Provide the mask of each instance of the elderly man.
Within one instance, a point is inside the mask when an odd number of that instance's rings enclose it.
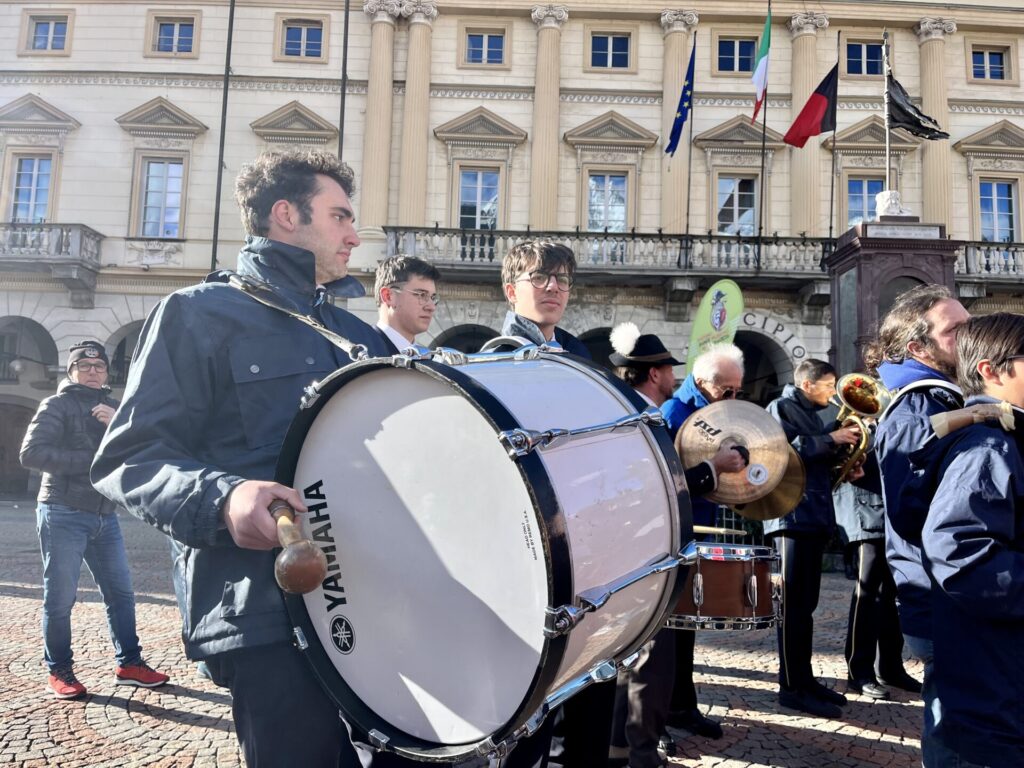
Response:
[[[695,359],[692,370],[675,393],[661,405],[661,409],[673,440],[682,425],[692,413],[714,402],[735,398],[741,389],[744,372],[742,351],[733,344],[714,345]],[[720,724],[699,712],[693,678],[695,631],[676,630],[676,673],[668,724],[708,738],[720,738],[723,734]],[[723,448],[710,460],[688,470],[686,477],[691,493],[694,525],[714,526],[716,521],[717,505],[701,496],[717,488],[717,478],[720,473],[741,471],[746,463],[741,453],[730,448]]]

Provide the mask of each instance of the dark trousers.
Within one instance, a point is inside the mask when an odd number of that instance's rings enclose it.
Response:
[[[780,685],[788,690],[804,688],[814,682],[811,664],[813,633],[813,615],[819,599],[822,559],[827,541],[826,533],[788,533],[784,531],[774,535],[774,544],[781,558],[782,592],[782,621],[778,628],[779,672]]]
[[[856,542],[857,581],[852,595],[845,652],[850,677],[860,681],[875,681],[876,659],[878,675],[883,679],[899,677],[904,671],[902,659],[903,641],[896,604],[896,587],[884,555],[884,538]]]
[[[674,684],[671,695],[670,710],[674,712],[690,711],[697,708],[697,700],[695,687],[693,681],[693,674],[696,632],[692,630],[672,630],[676,638],[675,643],[675,661]]]
[[[641,650],[639,659],[633,668],[620,673],[616,699],[612,742],[618,746],[629,746],[629,767],[634,768],[655,768],[663,764],[658,751],[659,740],[665,730],[673,688],[676,682],[675,668],[676,660],[675,648],[677,636],[684,633],[677,630],[662,629]]]

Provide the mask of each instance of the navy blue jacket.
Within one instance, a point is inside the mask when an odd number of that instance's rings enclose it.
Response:
[[[804,495],[794,510],[782,518],[764,522],[764,531],[766,535],[782,532],[828,533],[835,527],[835,518],[831,488],[832,469],[837,461],[838,448],[830,434],[839,426],[833,421],[826,425],[818,415],[823,408],[812,403],[801,390],[792,384],[785,386],[782,395],[767,406],[768,412],[781,424],[790,443],[804,463],[806,482]]]
[[[282,596],[273,577],[274,552],[238,548],[222,525],[221,507],[233,487],[244,480],[273,480],[280,447],[306,385],[351,362],[346,354],[314,330],[281,313],[261,305],[213,275],[213,281],[177,291],[160,302],[148,318],[138,344],[121,407],[111,423],[92,466],[92,483],[104,495],[185,545],[186,603],[183,631],[189,657],[200,658],[238,648],[288,641],[291,631]],[[238,273],[268,281],[278,296],[354,342],[366,345],[371,354],[387,354],[378,334],[353,315],[326,302],[316,290],[314,256],[309,251],[262,238],[251,238],[239,256]]]
[[[944,383],[912,390],[898,397],[880,420],[875,432],[874,451],[881,474],[885,515],[886,557],[897,587],[900,621],[903,634],[929,639],[933,635],[929,595],[930,583],[921,562],[921,534],[931,497],[931,491],[919,488],[911,492],[906,491],[914,473],[910,460],[911,454],[921,449],[934,434],[929,421],[931,415],[962,407],[962,399],[956,386],[939,372],[914,360],[907,360],[902,363],[883,363],[877,371],[886,388],[897,391],[924,380],[936,380]]]
[[[673,443],[679,430],[688,417],[710,403],[698,386],[692,374],[689,374],[673,395],[662,404],[661,409]],[[716,522],[718,505],[701,496],[708,491],[707,484],[713,486],[714,480],[710,471],[705,469],[706,463],[689,468],[686,473],[687,484],[690,490],[693,521],[695,525],[715,526]]]
[[[535,344],[540,345],[546,341],[536,324],[512,311],[508,311],[503,324],[502,335],[507,336],[516,336],[525,338]],[[554,340],[567,352],[587,360],[591,360],[592,356],[586,345],[573,335],[557,326],[554,332]]]
[[[935,679],[942,708],[941,736],[958,754],[973,763],[1003,767],[1024,765],[1024,538],[1024,421],[1018,414],[1018,427],[1011,435],[996,424],[976,424],[950,434],[925,458],[925,472],[938,482],[923,529],[924,564],[933,584],[931,600],[937,630],[934,635]],[[987,397],[971,397],[967,404],[997,401]]]

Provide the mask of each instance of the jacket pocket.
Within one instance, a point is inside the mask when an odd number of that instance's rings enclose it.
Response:
[[[281,443],[299,404],[304,388],[330,370],[332,363],[323,349],[317,350],[314,340],[300,335],[281,334],[264,337],[240,339],[229,347],[230,366],[247,445],[253,449]]]

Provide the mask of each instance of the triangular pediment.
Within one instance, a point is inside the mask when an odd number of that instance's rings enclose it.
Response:
[[[254,133],[267,142],[276,143],[288,143],[325,144],[337,137],[337,129],[329,122],[297,101],[293,101],[258,119],[250,124]]]
[[[749,117],[742,113],[696,136],[693,141],[694,145],[700,148],[745,148],[760,148],[762,141],[762,126],[758,124],[752,124]],[[782,134],[768,127],[765,133],[765,144],[767,148],[777,149],[783,147]]]
[[[565,133],[563,139],[574,147],[612,149],[630,149],[649,148],[657,142],[659,136],[640,125],[614,111],[610,111]]]
[[[1011,154],[1024,154],[1024,129],[1004,119],[955,143],[953,148],[965,155],[990,153]]]
[[[519,145],[527,139],[527,132],[484,107],[479,107],[436,128],[433,133],[438,139],[447,144],[455,142],[466,144],[486,144]]]
[[[176,138],[192,138],[208,130],[206,126],[188,113],[163,97],[158,97],[114,119],[122,128],[133,135],[140,136],[162,136]]]
[[[835,142],[840,152],[885,152],[885,121],[877,115],[872,115],[836,133]],[[898,129],[890,133],[890,149],[892,153],[902,154],[916,149],[921,140]],[[822,144],[827,150],[831,150],[834,144],[830,135]]]
[[[34,94],[28,94],[0,107],[0,132],[60,133],[64,134],[81,126],[78,121]]]

